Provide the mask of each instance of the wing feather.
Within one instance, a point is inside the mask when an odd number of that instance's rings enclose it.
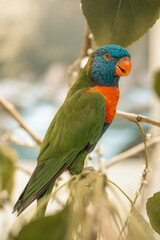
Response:
[[[57,113],[50,125],[44,138],[37,161],[37,166],[30,179],[26,187],[20,196],[16,204],[15,203],[14,211],[17,210],[21,212],[33,201],[49,188],[50,184],[52,184],[55,180],[72,162],[75,159],[79,152],[83,150],[88,143],[92,144],[96,142],[101,134],[104,125],[105,111],[105,100],[100,93],[87,93],[84,91],[77,91],[74,95],[69,97],[69,99],[66,99],[64,103]]]

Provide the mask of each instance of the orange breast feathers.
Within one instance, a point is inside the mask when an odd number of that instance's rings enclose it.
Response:
[[[90,88],[90,90],[85,91],[89,93],[93,92],[97,92],[101,94],[102,94],[105,99],[106,103],[105,122],[107,123],[111,123],[113,120],[115,116],[120,93],[119,90],[119,88],[113,87],[97,86]]]

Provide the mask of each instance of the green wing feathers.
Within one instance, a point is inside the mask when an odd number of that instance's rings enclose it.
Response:
[[[19,199],[15,205],[13,211],[17,211],[16,210],[20,213],[36,199],[48,189],[49,187],[56,179],[68,166],[70,162],[74,157],[71,154],[66,160],[66,164],[62,164],[61,159],[56,159],[52,158],[48,159],[37,166],[34,171],[26,187],[22,193]]]
[[[47,190],[49,187],[64,170],[71,164],[81,151],[86,147],[88,143],[92,144],[97,141],[102,131],[104,123],[105,113],[105,99],[98,93],[87,93],[83,90],[79,90],[71,96],[67,98],[64,103],[55,116],[48,129],[42,144],[39,155],[37,161],[37,166],[34,171],[26,187],[20,196],[17,202],[14,207],[14,211],[18,211],[20,213],[32,202]],[[82,158],[86,158],[86,153],[81,154]],[[76,167],[74,165],[73,169]]]

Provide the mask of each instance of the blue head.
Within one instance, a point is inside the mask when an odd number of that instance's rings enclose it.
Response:
[[[131,63],[130,59],[131,57],[129,52],[124,48],[120,46],[116,45],[106,45],[95,50],[91,57],[91,63],[90,78],[95,85],[104,86],[109,86],[118,87],[118,84],[120,76],[124,76],[128,75],[131,69]]]

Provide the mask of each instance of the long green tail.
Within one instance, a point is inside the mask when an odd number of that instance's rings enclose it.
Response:
[[[51,186],[50,185],[49,189],[44,192],[41,196],[37,198],[37,206],[38,212],[36,213],[34,218],[37,219],[41,218],[45,216],[46,210],[49,200],[48,199],[47,203],[44,204],[40,209],[39,208],[42,203],[42,199],[46,197],[50,197],[49,196],[51,193],[55,182],[53,182]]]

